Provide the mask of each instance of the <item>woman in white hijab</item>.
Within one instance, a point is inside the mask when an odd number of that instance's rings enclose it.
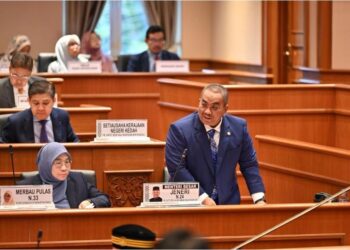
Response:
[[[53,201],[56,208],[86,208],[107,207],[111,206],[108,196],[97,189],[93,184],[89,183],[81,172],[70,172],[71,168],[72,160],[71,156],[63,144],[55,142],[51,142],[41,148],[37,156],[37,165],[39,172],[39,174],[30,178],[19,181],[18,184],[23,185],[32,185],[49,184],[53,186]]]
[[[60,38],[57,42],[55,48],[55,52],[57,57],[56,61],[50,63],[48,67],[48,72],[52,73],[67,72],[68,72],[68,63],[69,61],[73,61],[88,62],[88,59],[83,56],[80,52],[80,40],[78,36],[74,34],[70,34],[72,35],[66,35]]]

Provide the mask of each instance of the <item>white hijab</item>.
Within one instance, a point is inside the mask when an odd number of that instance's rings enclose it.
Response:
[[[55,48],[55,52],[57,57],[57,61],[53,62],[49,65],[49,72],[55,72],[53,73],[62,72],[67,72],[68,70],[68,62],[71,61],[78,61],[87,62],[87,59],[83,57],[79,54],[77,58],[74,58],[69,54],[68,49],[68,44],[73,41],[80,45],[80,40],[78,36],[74,34],[70,34],[72,35],[66,35],[61,37],[57,42]]]

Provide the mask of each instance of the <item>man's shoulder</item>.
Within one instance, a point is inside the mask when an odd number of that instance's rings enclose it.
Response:
[[[10,81],[8,77],[3,77],[5,78],[1,78],[0,81],[0,88],[4,87],[5,86],[10,86]]]
[[[173,123],[175,125],[186,125],[190,123],[193,123],[194,119],[197,119],[198,115],[198,113],[196,112],[194,112],[190,114],[181,118]]]
[[[236,116],[228,114],[226,114],[225,116],[224,114],[224,119],[231,123],[239,124],[242,125],[246,123],[246,120],[243,118]]]
[[[9,117],[10,122],[11,120],[17,122],[19,120],[21,120],[29,118],[33,115],[30,114],[32,114],[30,109],[27,109],[23,110],[19,112],[15,113]]]
[[[175,59],[179,60],[180,59],[178,55],[175,53],[165,50],[162,51],[163,56],[162,57],[166,59]]]
[[[140,53],[136,54],[132,56],[131,57],[130,59],[138,60],[144,58],[144,57],[148,57],[148,55],[147,51],[147,50]]]

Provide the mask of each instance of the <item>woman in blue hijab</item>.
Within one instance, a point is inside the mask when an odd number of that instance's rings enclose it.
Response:
[[[32,185],[49,184],[53,186],[53,200],[56,208],[82,208],[105,207],[110,207],[111,205],[108,196],[98,190],[95,186],[88,182],[82,173],[78,172],[70,172],[72,160],[71,156],[62,144],[55,142],[51,142],[41,148],[37,156],[37,165],[39,172],[39,174],[31,178],[18,182],[22,185]]]

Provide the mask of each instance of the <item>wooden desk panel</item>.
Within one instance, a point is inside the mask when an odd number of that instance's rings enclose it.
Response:
[[[263,177],[267,192],[268,201],[274,203],[288,203],[292,202],[299,203],[312,201],[316,193],[321,192],[326,192],[332,194],[348,186],[350,182],[350,169],[349,165],[350,155],[350,151],[333,147],[323,146],[321,145],[271,136],[258,135],[257,139],[259,146],[259,163],[262,177]]]
[[[96,175],[97,185],[100,190],[103,190],[110,195],[112,201],[115,206],[135,206],[139,204],[142,198],[142,183],[147,182],[159,182],[163,180],[164,158],[164,142],[154,140],[150,142],[138,143],[66,143],[64,144],[72,156],[73,160],[72,169],[90,169],[96,171]],[[37,153],[43,144],[13,144],[14,154],[14,164],[17,177],[22,171],[32,171],[37,169],[35,163]],[[1,164],[0,180],[1,184],[12,184],[12,172],[8,144],[0,144],[0,166]]]
[[[43,238],[41,244],[41,248],[49,247],[54,248],[110,248],[111,229],[117,225],[135,223],[148,227],[157,234],[158,239],[163,237],[165,233],[174,228],[184,227],[189,229],[209,240],[213,249],[231,248],[292,216],[305,209],[312,204],[292,204],[280,205],[257,206],[249,205],[190,208],[150,208],[146,209],[134,208],[119,208],[84,210],[32,211],[1,211],[0,216],[0,248],[32,248],[36,246],[36,237],[39,229],[43,230]],[[350,227],[348,220],[350,213],[350,204],[343,204],[332,204],[326,205],[299,219],[246,247],[250,249],[259,248],[273,248],[337,245],[350,245]]]

